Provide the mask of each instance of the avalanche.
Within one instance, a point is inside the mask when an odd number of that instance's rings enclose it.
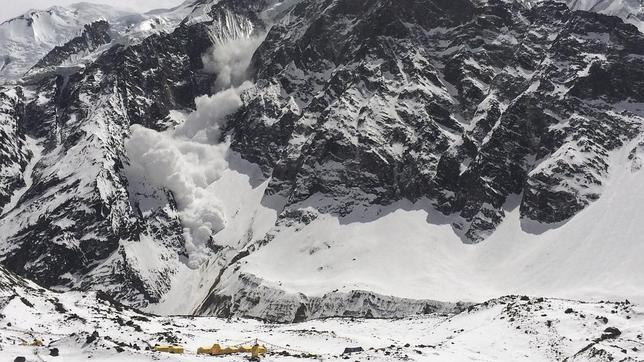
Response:
[[[197,99],[197,110],[188,116],[185,122],[170,132],[162,133],[139,126],[132,126],[132,135],[125,145],[131,162],[127,172],[131,184],[135,189],[137,184],[148,183],[154,186],[164,187],[173,192],[183,224],[186,228],[185,239],[191,268],[196,268],[207,259],[209,253],[207,243],[214,234],[224,229],[226,221],[218,199],[213,195],[209,188],[228,167],[225,157],[227,150],[226,143],[219,144],[220,132],[220,123],[224,121],[226,116],[236,110],[241,104],[237,89],[232,88],[220,92],[211,97],[204,96]]]
[[[15,83],[0,90],[0,201],[0,260],[8,269],[39,281],[39,286],[0,267],[0,360],[23,356],[35,360],[208,360],[194,355],[198,347],[260,342],[270,347],[266,360],[521,360],[530,361],[641,360],[644,356],[644,272],[641,213],[644,198],[643,34],[613,17],[570,11],[561,3],[534,1],[411,1],[299,0],[275,1],[191,0],[173,9],[135,14],[84,4],[33,12],[0,25],[0,82]],[[636,2],[568,1],[573,8],[617,15],[639,25]],[[100,19],[110,21],[110,36],[97,47],[77,48],[65,42],[77,35],[85,23]],[[56,44],[72,55],[33,77],[20,76]],[[188,353],[174,356],[151,351],[154,344],[181,344]],[[341,355],[346,346],[365,349],[351,356]],[[44,340],[45,346],[25,346],[33,338]],[[62,357],[49,356],[55,347]]]

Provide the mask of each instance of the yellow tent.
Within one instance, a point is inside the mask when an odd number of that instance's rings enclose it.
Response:
[[[26,342],[26,341],[21,344],[21,345],[25,346],[40,347],[44,345],[43,341],[39,339],[35,339],[31,342]]]
[[[158,352],[162,352],[176,354],[183,354],[184,352],[184,348],[180,346],[168,345],[170,346],[154,345],[154,350]]]
[[[218,344],[214,344],[210,347],[199,347],[196,354],[207,354],[215,356],[221,355],[225,355],[239,353],[250,353],[254,356],[262,355],[266,353],[266,347],[257,345],[250,347],[251,346],[228,347],[223,347]]]
[[[267,351],[266,347],[265,346],[261,346],[257,344],[255,344],[251,349],[251,353],[252,357],[259,357],[259,355],[265,355]]]

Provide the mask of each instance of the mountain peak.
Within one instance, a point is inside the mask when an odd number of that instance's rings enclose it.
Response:
[[[110,21],[133,13],[106,5],[87,3],[79,3],[68,6],[55,6],[42,10],[31,10],[22,15],[4,22],[0,26],[0,78],[3,82],[17,80],[42,57],[55,47],[60,45],[81,34],[85,25],[90,24],[98,20],[105,20]]]

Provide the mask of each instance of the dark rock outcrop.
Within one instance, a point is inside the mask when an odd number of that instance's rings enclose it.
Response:
[[[31,72],[45,68],[57,66],[62,64],[73,56],[82,56],[92,52],[100,46],[108,44],[112,41],[110,30],[110,24],[106,21],[102,20],[84,26],[84,29],[81,35],[71,40],[62,46],[58,46],[53,49],[46,55],[32,68]]]

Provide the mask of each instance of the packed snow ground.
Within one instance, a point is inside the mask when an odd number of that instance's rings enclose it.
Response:
[[[228,320],[206,317],[157,317],[130,310],[93,293],[53,293],[28,282],[19,285],[5,277],[0,279],[0,360],[9,361],[22,355],[29,361],[81,361],[89,358],[93,361],[190,361],[207,360],[240,361],[246,360],[244,355],[219,357],[197,356],[195,352],[199,346],[248,344],[258,340],[269,348],[265,361],[320,360],[324,361],[343,360],[344,347],[362,347],[365,351],[350,355],[351,360],[408,361],[553,361],[562,359],[585,361],[613,359],[617,360],[636,361],[644,359],[644,309],[627,301],[590,303],[567,300],[514,296],[505,297],[472,306],[458,315],[430,315],[399,320],[353,319],[339,319],[315,320],[298,324],[268,324],[255,320],[233,319]],[[175,344],[186,348],[185,355],[172,355],[149,350],[155,344]],[[35,339],[43,340],[45,346],[35,347],[21,345]],[[60,357],[49,356],[53,348],[59,349]]]

